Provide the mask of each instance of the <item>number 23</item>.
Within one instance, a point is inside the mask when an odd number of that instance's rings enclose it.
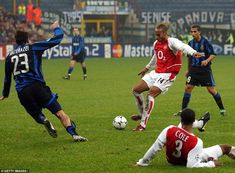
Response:
[[[23,54],[15,55],[13,56],[11,60],[12,63],[13,61],[14,65],[14,69],[13,74],[16,75],[20,74],[21,73],[27,73],[29,71],[28,56],[26,53],[21,53]],[[23,64],[23,68],[22,66]],[[20,69],[19,67],[20,65]]]

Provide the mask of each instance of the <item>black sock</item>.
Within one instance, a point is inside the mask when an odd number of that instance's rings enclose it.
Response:
[[[86,67],[82,67],[83,73],[85,76],[87,72],[87,71]]]
[[[186,108],[187,107],[191,97],[191,93],[187,93],[185,92],[183,97],[182,104],[182,110]]]
[[[216,101],[217,104],[220,110],[223,109],[224,109],[224,108],[220,94],[217,92],[217,94],[213,96],[215,101]]]

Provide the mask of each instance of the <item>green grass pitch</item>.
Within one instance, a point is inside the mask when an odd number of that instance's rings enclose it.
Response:
[[[59,101],[65,111],[78,125],[78,131],[90,140],[86,143],[74,143],[55,116],[51,115],[48,111],[44,111],[50,121],[52,121],[55,127],[58,131],[58,138],[54,139],[48,135],[43,126],[36,124],[32,118],[24,111],[18,100],[14,87],[14,81],[11,91],[10,97],[0,103],[0,169],[28,169],[30,173],[38,172],[43,173],[80,173],[84,172],[91,173],[118,173],[179,172],[209,172],[230,173],[235,172],[235,162],[227,157],[221,158],[221,162],[225,163],[223,167],[214,169],[187,169],[184,167],[170,165],[166,161],[164,152],[162,152],[154,159],[149,167],[143,168],[134,167],[135,162],[140,158],[155,140],[157,136],[163,128],[171,124],[178,124],[179,118],[171,115],[180,110],[185,81],[184,73],[186,68],[186,58],[184,58],[184,64],[181,71],[176,80],[165,95],[160,95],[155,101],[155,106],[145,132],[140,133],[131,131],[138,124],[130,120],[130,115],[137,112],[137,109],[131,92],[132,88],[140,79],[137,74],[148,62],[150,58],[96,59],[88,58],[86,62],[88,70],[88,79],[83,82],[81,68],[79,64],[75,68],[70,81],[63,80],[62,77],[67,71],[69,59],[51,60],[43,60],[43,67],[45,79],[53,92],[59,93]],[[198,87],[194,89],[191,101],[189,106],[195,110],[198,118],[208,110],[211,114],[211,120],[206,128],[206,132],[202,133],[195,129],[195,134],[199,136],[204,142],[205,147],[211,146],[215,144],[229,143],[235,145],[234,115],[235,109],[235,96],[234,92],[235,86],[234,76],[235,72],[235,58],[218,56],[214,61],[212,66],[217,87],[222,97],[225,107],[228,111],[228,115],[224,117],[219,116],[219,111],[211,95],[209,95],[206,89]],[[125,116],[128,121],[128,127],[124,130],[115,130],[112,126],[112,121],[114,117],[121,114]],[[4,77],[4,62],[0,61],[0,80],[2,88]]]

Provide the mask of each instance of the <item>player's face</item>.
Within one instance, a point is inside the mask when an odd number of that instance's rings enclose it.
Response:
[[[80,33],[78,29],[76,27],[73,31],[74,36],[75,35],[79,35]]]
[[[167,32],[164,31],[160,28],[156,28],[155,31],[156,38],[158,41],[162,41],[167,39]]]
[[[196,28],[191,28],[191,32],[190,30],[192,37],[196,40],[200,40],[201,36],[201,32],[197,30],[199,29]]]

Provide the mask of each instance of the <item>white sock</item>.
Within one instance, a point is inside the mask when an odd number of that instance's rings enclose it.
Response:
[[[203,124],[203,122],[201,119],[200,121],[196,120],[193,122],[193,128],[202,128]],[[179,123],[178,126],[180,128],[182,128],[182,123]]]
[[[230,152],[228,153],[235,156],[235,147],[233,146],[232,145]]]
[[[145,128],[146,128],[147,123],[149,118],[154,106],[154,97],[153,97],[149,95],[147,98],[147,104],[145,109],[142,115],[141,121],[140,125]]]
[[[144,108],[144,99],[143,94],[140,94],[134,91],[133,90],[133,94],[135,98],[136,104],[138,108],[140,115],[142,115]]]
[[[204,121],[200,120],[201,121],[195,120],[193,124],[193,128],[202,128],[203,124],[203,122]]]

